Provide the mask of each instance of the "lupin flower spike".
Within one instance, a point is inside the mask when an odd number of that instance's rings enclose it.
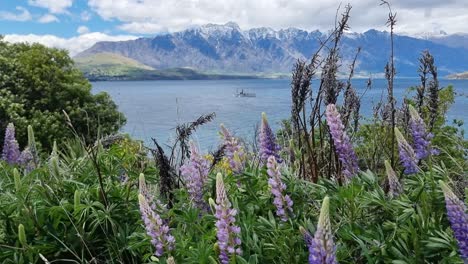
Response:
[[[167,263],[168,264],[176,264],[176,263],[173,257],[172,256],[168,258]]]
[[[140,193],[138,196],[139,200],[140,210],[147,234],[151,237],[151,242],[155,248],[155,255],[159,257],[166,253],[170,252],[174,247],[175,239],[171,234],[170,236],[169,228],[162,220],[159,214],[156,213],[150,206],[143,195]]]
[[[457,240],[461,257],[466,261],[468,260],[468,216],[466,212],[467,210],[466,206],[453,192],[443,181],[438,181],[443,191],[445,198],[447,214],[452,229]]]
[[[395,127],[395,134],[398,144],[399,153],[400,161],[405,169],[404,172],[406,174],[413,174],[418,172],[419,171],[417,163],[418,161],[415,154],[414,150],[408,143],[397,127]]]
[[[186,181],[187,188],[192,204],[196,207],[203,210],[208,211],[208,206],[203,199],[205,184],[207,180],[210,167],[210,164],[207,159],[206,159],[200,155],[196,146],[193,142],[190,142],[190,158],[180,169],[182,175]]]
[[[239,142],[239,140],[230,133],[222,123],[221,125],[221,136],[223,140],[223,144],[225,147],[224,152],[227,159],[228,159],[231,170],[236,174],[241,173],[245,166],[244,161],[245,157],[245,153],[244,149]]]
[[[240,248],[241,242],[239,236],[241,229],[235,225],[235,217],[237,213],[236,209],[231,209],[231,204],[228,200],[222,175],[218,172],[216,179],[216,197],[215,216],[217,219],[216,223],[218,244],[219,248],[219,258],[221,264],[228,264],[229,262],[230,256],[243,254]]]
[[[259,152],[261,160],[266,164],[267,161],[270,156],[274,156],[278,162],[282,163],[282,161],[279,155],[280,146],[276,142],[276,137],[268,123],[268,121],[265,113],[262,113],[262,119],[259,136],[259,142],[260,148]]]
[[[143,173],[140,173],[139,178],[139,193],[142,194],[152,210],[162,212],[160,211],[164,211],[168,208],[163,204],[162,204],[160,200],[152,195],[146,184],[146,182],[145,177]]]
[[[13,123],[9,123],[6,128],[4,140],[4,142],[2,154],[2,159],[6,161],[8,164],[13,165],[18,163],[19,162],[20,152],[18,143],[15,137],[15,128]]]
[[[348,136],[344,130],[344,126],[342,123],[339,112],[337,110],[335,104],[328,104],[326,110],[326,118],[337,154],[342,165],[342,172],[345,177],[349,179],[356,175],[359,170],[358,161],[352,145]]]
[[[18,161],[19,164],[25,167],[26,171],[31,171],[36,168],[33,160],[34,159],[29,147],[26,147],[21,153],[19,158]]]
[[[391,166],[390,162],[387,160],[385,160],[385,164],[386,172],[388,180],[389,185],[389,189],[388,193],[391,198],[398,196],[402,191],[402,187],[397,176],[395,172]]]
[[[410,122],[409,126],[410,130],[413,140],[413,144],[417,160],[420,160],[428,157],[431,152],[431,148],[430,145],[433,135],[427,131],[424,121],[419,115],[415,108],[409,104],[409,110],[411,118],[410,117]]]
[[[284,194],[286,189],[286,185],[282,182],[280,169],[275,157],[273,156],[269,156],[267,164],[267,173],[269,176],[268,184],[270,185],[272,193],[274,197],[274,201],[273,202],[277,209],[276,214],[282,221],[286,222],[288,219],[288,215],[292,215],[293,211],[292,206],[293,202],[289,196],[290,195]]]
[[[323,200],[316,232],[313,238],[311,240],[310,236],[305,235],[305,239],[309,249],[309,264],[337,264],[336,255],[336,248],[333,239],[333,235],[331,230],[331,226],[329,218],[329,197],[327,196]]]

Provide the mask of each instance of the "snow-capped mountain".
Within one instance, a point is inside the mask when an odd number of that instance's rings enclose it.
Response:
[[[207,72],[230,73],[289,73],[297,59],[309,59],[318,48],[320,40],[326,38],[327,34],[319,31],[307,31],[295,28],[291,28],[276,30],[265,27],[242,30],[236,23],[230,22],[224,25],[212,24],[195,27],[179,32],[159,35],[152,38],[141,38],[136,40],[117,42],[100,42],[77,56],[85,56],[105,52],[109,52],[124,56],[158,69],[188,67]],[[425,38],[395,35],[395,55],[397,72],[398,76],[417,76],[418,56],[423,50],[428,50],[434,55],[441,75],[468,70],[468,49],[450,39],[451,35]],[[390,39],[389,33],[371,29],[363,33],[345,32],[341,47],[344,68],[352,60],[358,47],[362,47],[357,66],[357,72],[375,74],[382,73],[389,56]],[[468,37],[465,35],[460,37],[465,39],[468,47]]]

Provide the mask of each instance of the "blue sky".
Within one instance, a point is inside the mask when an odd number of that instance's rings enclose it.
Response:
[[[50,34],[66,38],[78,35],[77,34],[78,27],[86,27],[94,32],[103,32],[111,34],[119,34],[123,32],[117,28],[118,20],[104,20],[98,15],[92,12],[88,6],[87,1],[84,0],[74,1],[52,0],[43,2],[49,2],[52,4],[41,4],[41,1],[15,0],[0,0],[0,16],[1,20],[0,27],[0,33],[4,35],[9,34],[39,34],[37,35]],[[65,3],[62,5],[54,5],[53,1]],[[16,22],[13,16],[17,17]],[[24,14],[29,14],[29,17]]]
[[[223,24],[230,21],[238,23],[243,30],[255,27],[271,27],[275,29],[291,27],[296,27],[308,30],[327,30],[332,27],[337,7],[343,2],[339,0],[165,0],[0,0],[0,33],[7,41],[16,42],[20,41],[37,42],[50,46],[68,49],[72,55],[88,48],[96,42],[106,40],[112,41],[134,39],[139,37],[183,30],[189,27],[211,23]],[[398,22],[396,29],[398,33],[418,36],[437,33],[444,31],[449,33],[468,32],[468,15],[467,0],[389,0],[397,16]],[[348,0],[353,7],[350,26],[352,31],[362,32],[371,28],[384,30],[387,10],[379,4],[381,0]]]

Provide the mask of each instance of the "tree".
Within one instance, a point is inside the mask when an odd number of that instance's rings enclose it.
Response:
[[[8,123],[15,123],[18,141],[21,146],[25,146],[27,142],[27,126],[32,125],[36,134],[36,139],[46,151],[50,149],[54,140],[61,141],[74,135],[69,127],[63,110],[67,113],[77,133],[89,143],[94,141],[99,133],[104,134],[116,133],[127,121],[108,94],[103,92],[93,95],[91,91],[91,85],[79,70],[75,68],[74,63],[66,51],[53,48],[48,48],[39,44],[10,44],[3,41],[0,36],[0,134],[2,136]],[[3,139],[0,135],[0,144],[2,144]]]

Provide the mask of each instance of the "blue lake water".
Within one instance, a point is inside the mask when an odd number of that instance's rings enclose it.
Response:
[[[193,121],[202,114],[216,112],[216,117],[213,122],[200,128],[193,136],[205,150],[212,150],[218,145],[218,130],[221,123],[238,135],[248,140],[253,140],[254,130],[260,119],[262,112],[266,112],[270,123],[274,129],[278,129],[280,120],[289,118],[291,105],[290,90],[290,80],[266,79],[257,79],[253,80],[197,80],[175,81],[137,81],[93,82],[93,92],[107,91],[127,118],[127,123],[122,131],[127,133],[150,144],[152,136],[165,144],[174,137],[176,124]],[[441,80],[440,85],[445,86],[451,84],[460,95],[456,97],[455,103],[448,114],[448,122],[451,123],[453,119],[459,119],[465,121],[465,130],[468,122],[468,80]],[[381,79],[373,80],[372,89],[367,91],[362,98],[361,114],[365,116],[372,114],[372,106],[380,101],[381,97],[386,95],[386,81]],[[419,85],[418,79],[395,79],[395,96],[399,106],[404,95],[408,93],[407,87]],[[257,94],[255,98],[239,98],[234,96],[237,89],[243,89]],[[357,79],[352,82],[360,95],[364,92],[367,80]]]

